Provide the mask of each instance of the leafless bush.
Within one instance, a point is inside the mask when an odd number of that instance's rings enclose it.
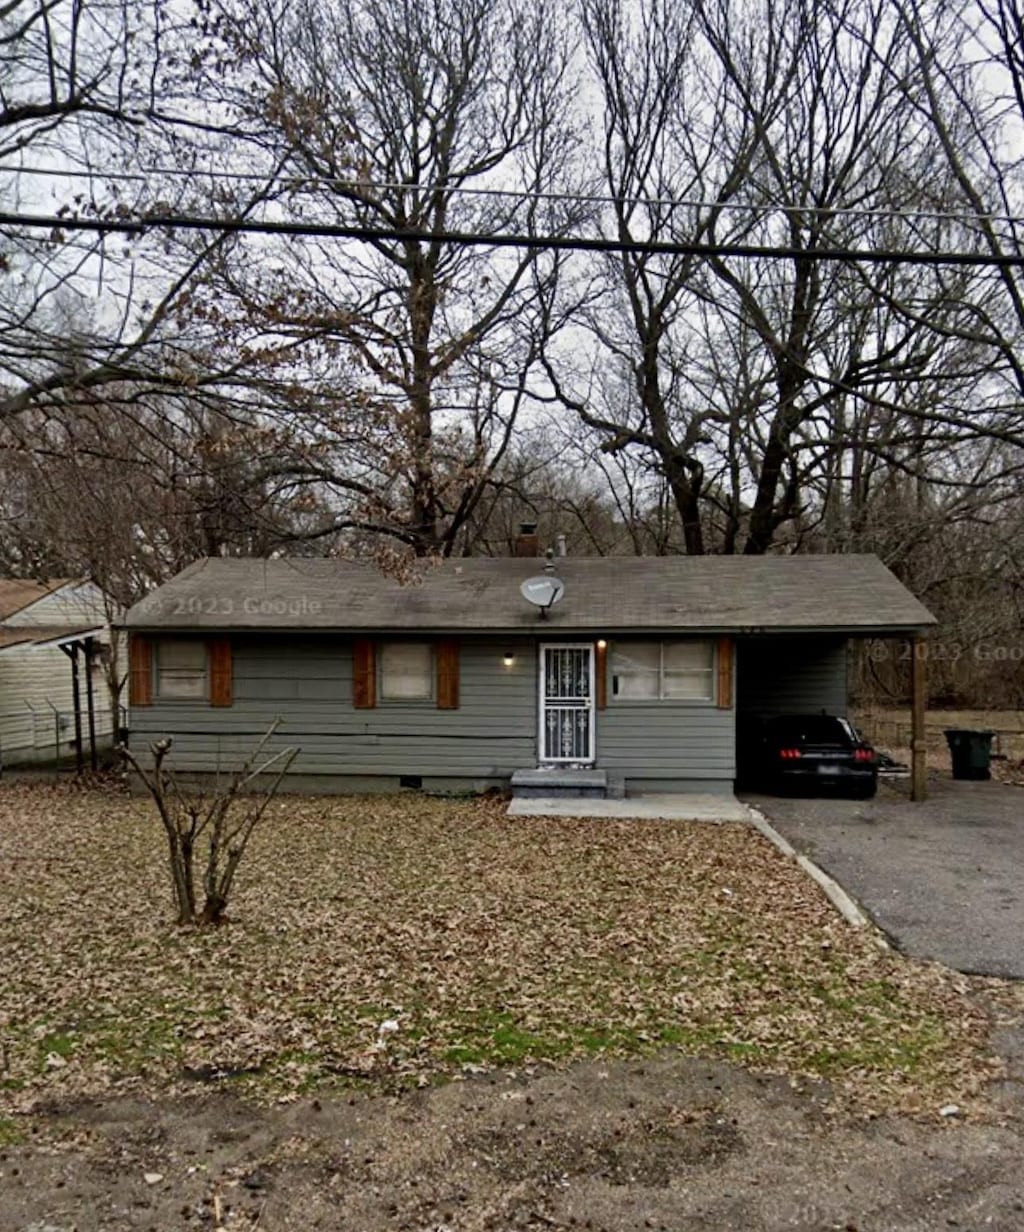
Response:
[[[151,744],[152,766],[148,771],[125,745],[119,750],[126,762],[139,776],[152,797],[165,832],[178,924],[216,925],[223,922],[234,878],[253,832],[299,750],[291,746],[265,758],[264,751],[280,723],[275,721],[257,744],[249,758],[212,796],[186,794],[165,763],[173,743],[169,737]],[[196,867],[203,839],[206,847],[205,869],[202,876],[203,906],[198,911]],[[268,772],[274,776],[260,792],[243,796],[245,789]]]

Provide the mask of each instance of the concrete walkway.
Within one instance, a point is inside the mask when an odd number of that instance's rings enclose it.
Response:
[[[514,817],[531,817],[535,816],[655,820],[685,820],[715,822],[750,822],[749,810],[730,794],[717,795],[693,793],[653,794],[617,799],[556,797],[513,798],[507,814]]]
[[[955,782],[945,777],[929,781],[930,800],[918,805],[885,785],[873,802],[745,796],[795,848],[824,868],[863,906],[900,949],[915,956],[935,960],[965,972],[1024,979],[1024,789],[992,783]]]

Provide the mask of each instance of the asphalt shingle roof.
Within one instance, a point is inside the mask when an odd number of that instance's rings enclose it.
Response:
[[[138,630],[321,630],[579,633],[617,630],[759,631],[914,632],[936,623],[928,611],[876,557],[809,555],[776,557],[567,557],[552,561],[566,591],[544,622],[518,591],[521,581],[545,571],[544,560],[517,558],[462,558],[424,567],[421,579],[405,586],[368,565],[325,559],[210,558],[198,561],[128,610],[124,624]]]
[[[0,578],[0,620],[4,620],[38,600],[68,584],[71,579],[53,579],[44,581],[16,578]]]

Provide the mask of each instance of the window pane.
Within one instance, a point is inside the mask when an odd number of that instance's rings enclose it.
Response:
[[[666,699],[685,700],[713,700],[713,675],[710,670],[695,672],[665,672],[663,695]]]
[[[709,671],[713,668],[714,649],[712,643],[704,641],[685,641],[681,642],[664,642],[664,664],[666,671]]]
[[[158,696],[173,699],[203,699],[206,694],[206,670],[207,666],[206,645],[202,641],[160,641],[157,652],[158,682]]]
[[[664,672],[662,696],[668,699],[681,700],[713,700],[714,668],[714,643],[704,641],[664,642],[663,652]]]
[[[380,653],[381,669],[381,698],[396,700],[427,699],[432,696],[432,655],[430,644],[408,643],[387,643],[382,645]]]
[[[659,692],[660,647],[658,643],[617,643],[613,645],[612,657],[613,693],[617,698],[645,700],[658,699]]]

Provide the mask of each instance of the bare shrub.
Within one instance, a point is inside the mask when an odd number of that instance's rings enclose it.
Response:
[[[125,745],[119,750],[126,763],[137,773],[152,797],[165,832],[178,924],[183,925],[217,925],[223,922],[234,878],[253,832],[299,750],[293,746],[266,757],[263,752],[280,724],[276,720],[260,739],[245,764],[211,794],[187,794],[165,763],[173,742],[167,737],[151,744],[152,766],[148,771]],[[203,906],[197,911],[197,858],[205,839],[205,868],[202,875]],[[273,776],[261,790],[244,796],[245,789],[268,773]]]

